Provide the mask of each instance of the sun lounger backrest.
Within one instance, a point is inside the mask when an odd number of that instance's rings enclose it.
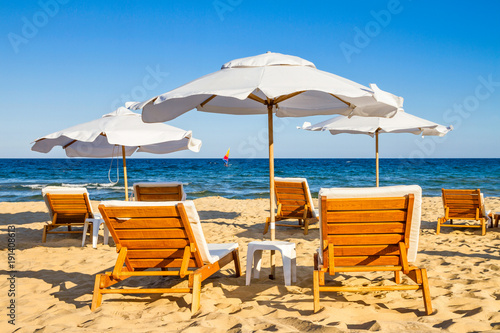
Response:
[[[324,262],[328,262],[328,255],[333,254],[334,266],[374,266],[389,265],[396,266],[401,264],[401,254],[399,243],[409,244],[409,229],[411,225],[411,217],[414,200],[413,193],[402,197],[380,198],[365,198],[329,199],[321,196],[322,224],[322,239],[326,240],[325,245],[332,244],[332,254],[328,246],[324,246],[323,256]]]
[[[217,261],[210,255],[198,214],[194,205],[193,201],[164,202],[112,201],[104,201],[98,206],[115,241],[123,246],[140,246],[133,250],[138,253],[147,253],[144,251],[157,251],[159,258],[163,258],[167,251],[182,245],[182,249],[190,242],[195,243],[197,249],[196,254],[202,262],[211,263]],[[175,265],[180,264],[181,260],[175,260],[169,263],[151,259],[150,264],[159,265],[150,267],[176,267]],[[189,265],[199,265],[198,259],[194,255]],[[179,252],[172,254],[171,258],[175,258]],[[136,265],[146,265],[145,261]],[[114,234],[112,228],[119,231]],[[190,233],[195,239],[189,238]],[[185,224],[187,220],[189,229]],[[160,266],[165,264],[169,266]]]
[[[302,218],[304,214],[304,208],[306,203],[310,209],[305,218],[312,218],[316,216],[312,199],[307,181],[305,178],[287,178],[275,177],[275,186],[276,200],[278,204],[281,204],[281,215],[284,218]]]
[[[93,217],[92,207],[90,203],[87,190],[84,188],[59,187],[51,186],[42,189],[42,194],[50,216],[53,220],[54,213],[58,213],[58,223],[84,223],[85,217]]]
[[[164,183],[152,182],[146,183],[136,183],[133,185],[135,201],[182,201],[186,200],[186,194],[183,188],[183,184],[179,182],[174,182]]]
[[[483,218],[485,213],[482,201],[482,196],[479,189],[473,190],[464,190],[442,189],[442,198],[445,209],[448,209],[448,218],[451,219],[455,218],[470,219]]]
[[[421,188],[416,185],[411,185],[407,186],[395,186],[367,188],[339,188],[321,189],[319,193],[320,201],[320,235],[324,235],[323,228],[325,222],[323,220],[323,200],[334,199],[352,199],[353,205],[350,209],[347,202],[343,204],[346,208],[347,212],[342,212],[340,221],[331,223],[339,223],[345,216],[353,215],[352,220],[348,223],[358,223],[358,231],[347,224],[332,229],[337,232],[342,232],[342,227],[345,227],[346,234],[354,236],[343,236],[343,238],[350,239],[361,239],[353,234],[359,233],[369,233],[372,231],[378,234],[377,228],[383,229],[387,227],[394,227],[394,233],[402,232],[401,228],[403,221],[384,221],[384,212],[372,213],[366,210],[364,202],[366,202],[367,207],[375,207],[382,204],[386,201],[385,205],[389,205],[390,210],[403,211],[409,208],[402,208],[402,202],[408,200],[409,194],[413,194],[413,204],[409,212],[403,214],[396,212],[390,212],[391,219],[400,219],[404,217],[410,216],[412,220],[405,222],[405,241],[408,248],[407,258],[410,263],[415,261],[418,248],[418,239],[421,220]],[[401,239],[401,236],[391,236],[386,239],[382,238],[386,236],[380,235],[370,236],[374,239],[380,238],[380,242],[393,241],[391,240]],[[384,226],[369,220],[373,218],[383,220],[379,222],[394,222],[397,224]],[[337,218],[334,209],[328,216],[334,219]],[[371,201],[375,198],[384,198],[380,201]],[[360,241],[359,245],[369,245],[373,243],[364,244]],[[400,198],[396,200],[389,200],[386,198]],[[322,251],[320,251],[320,260],[322,260]],[[365,226],[363,219],[368,219]],[[361,212],[350,213],[349,210]],[[392,204],[400,208],[392,208]],[[389,235],[392,232],[384,232]],[[410,228],[406,230],[407,224]],[[326,223],[330,223],[327,219]],[[336,209],[340,211],[343,209]],[[380,209],[373,209],[377,211]]]

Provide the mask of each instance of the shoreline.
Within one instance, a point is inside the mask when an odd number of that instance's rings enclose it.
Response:
[[[427,268],[435,314],[423,317],[423,304],[420,292],[326,293],[321,295],[322,311],[312,314],[312,256],[318,245],[318,223],[311,224],[309,236],[295,228],[276,227],[276,239],[294,242],[297,248],[297,282],[288,288],[284,286],[280,255],[277,256],[277,276],[275,280],[264,278],[269,274],[268,257],[264,255],[261,279],[252,279],[250,286],[245,286],[245,271],[242,277],[234,278],[231,264],[202,284],[201,310],[192,317],[190,311],[191,296],[182,294],[144,295],[105,295],[103,303],[97,311],[89,312],[95,273],[112,269],[117,257],[115,246],[102,245],[102,229],[97,249],[93,249],[88,239],[85,247],[81,247],[81,235],[49,235],[46,243],[41,243],[41,228],[48,219],[44,201],[0,202],[0,236],[6,239],[8,225],[16,225],[15,251],[16,261],[16,326],[9,325],[7,315],[2,319],[8,327],[25,333],[44,328],[44,332],[90,332],[110,330],[119,330],[143,332],[156,331],[209,332],[283,331],[290,332],[313,331],[319,332],[380,330],[386,332],[412,331],[419,332],[447,331],[462,332],[500,329],[500,314],[498,310],[500,295],[498,284],[500,277],[500,228],[490,228],[483,237],[478,229],[444,229],[440,235],[435,234],[436,218],[442,214],[441,197],[427,197],[423,198],[419,253],[415,266]],[[207,242],[237,242],[240,246],[240,258],[244,272],[247,246],[250,241],[268,239],[262,232],[268,211],[268,199],[227,199],[220,197],[206,197],[193,200],[199,213]],[[368,283],[383,284],[390,275],[374,273],[336,275],[335,281],[356,285]],[[500,211],[500,197],[485,197],[486,210]],[[134,286],[157,285],[159,280],[144,279],[130,282]],[[6,295],[9,288],[9,280],[1,279],[0,290]],[[1,253],[8,252],[5,240]],[[93,200],[92,204],[95,210],[99,202]]]

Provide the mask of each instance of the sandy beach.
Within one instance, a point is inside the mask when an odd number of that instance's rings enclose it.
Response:
[[[444,229],[439,236],[435,233],[436,220],[442,213],[441,197],[425,197],[423,203],[421,232],[416,266],[427,268],[434,312],[431,316],[425,316],[421,292],[330,293],[321,295],[322,310],[313,314],[312,291],[313,252],[318,246],[318,224],[313,224],[307,237],[299,229],[277,227],[277,239],[297,243],[297,283],[289,287],[284,286],[280,260],[278,256],[277,278],[271,281],[265,277],[269,274],[268,255],[264,256],[263,268],[260,280],[253,279],[250,286],[245,286],[245,275],[235,279],[232,263],[205,281],[202,287],[201,308],[193,317],[190,310],[191,295],[175,294],[104,295],[103,304],[94,312],[89,311],[95,274],[112,269],[117,257],[114,245],[102,245],[102,230],[97,249],[93,249],[89,240],[86,247],[81,247],[81,235],[49,235],[46,243],[41,243],[42,229],[49,217],[44,202],[0,203],[1,238],[2,250],[0,289],[3,301],[1,331],[30,332],[212,332],[353,332],[366,331],[399,332],[407,331],[426,332],[442,331],[461,332],[500,330],[500,228],[488,228],[486,236],[481,236],[480,229]],[[247,242],[269,238],[262,235],[268,204],[266,199],[234,200],[218,197],[208,197],[194,200],[203,224],[204,233],[208,242],[237,242],[240,246],[240,259],[245,269]],[[10,273],[7,257],[7,229],[8,225],[16,225],[15,266],[16,274],[15,297],[7,297],[11,282],[6,278]],[[353,285],[367,284],[371,279],[377,286],[386,283],[383,278],[391,278],[392,274],[338,274],[334,280]],[[129,285],[150,287],[168,284],[169,278],[127,280]],[[15,299],[15,326],[9,324],[6,307],[10,299]],[[500,198],[488,197],[486,201],[487,210],[500,211]],[[96,210],[99,202],[92,202]]]

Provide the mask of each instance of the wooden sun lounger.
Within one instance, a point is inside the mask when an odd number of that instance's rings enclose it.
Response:
[[[165,201],[180,201],[185,200],[185,195],[182,183],[137,183],[133,185],[134,192],[134,196],[136,201],[148,201],[152,202]]]
[[[486,234],[486,226],[489,220],[489,219],[484,210],[484,205],[481,194],[479,189],[471,190],[442,189],[442,196],[445,213],[443,217],[438,218],[437,225],[436,234],[440,234],[441,227],[480,228],[483,236]],[[480,221],[479,225],[454,224],[454,220],[467,220]]]
[[[192,226],[185,209],[185,205],[193,204],[187,201],[183,203],[174,203],[154,206],[154,203],[129,202],[123,206],[100,204],[99,209],[116,244],[118,255],[113,271],[96,275],[91,311],[94,311],[102,303],[102,294],[111,293],[125,294],[130,293],[189,293],[193,294],[191,309],[193,314],[200,308],[201,283],[233,260],[236,276],[241,276],[241,269],[237,244],[218,244],[229,245],[229,250],[220,252],[213,262],[208,262],[202,258],[202,254],[208,256],[212,255],[202,251],[207,247],[200,226]],[[142,276],[176,276],[182,278],[187,277],[189,281],[186,288],[121,288],[109,289],[109,287],[130,277],[139,277]],[[198,231],[198,236],[193,232],[193,228]]]
[[[309,225],[312,220],[316,220],[316,217],[309,190],[306,180],[301,178],[288,178],[280,179],[276,176],[275,183],[275,191],[277,206],[277,213],[274,221],[280,221],[290,219],[294,219],[298,220],[298,225],[280,223],[276,223],[276,226],[294,227],[299,228],[304,228],[304,235],[308,234]],[[270,218],[267,217],[264,231],[264,235],[268,232],[270,223]]]
[[[316,253],[314,257],[315,267],[313,277],[314,313],[320,310],[320,292],[353,292],[405,290],[422,290],[426,315],[432,314],[432,308],[426,270],[410,265],[407,258],[414,200],[414,193],[402,197],[357,198],[329,199],[325,196],[320,197],[321,248],[322,262]],[[332,275],[345,272],[371,272],[374,271],[393,271],[395,275],[395,282],[399,285],[377,286],[325,286],[325,273]],[[401,285],[401,273],[405,274],[417,285]]]
[[[84,230],[71,230],[74,226],[83,227],[87,218],[92,218],[93,216],[92,210],[88,195],[87,193],[80,193],[76,194],[68,193],[49,193],[44,194],[50,214],[52,217],[51,223],[44,226],[42,238],[42,242],[46,242],[47,234],[66,233],[78,233],[82,234]],[[67,227],[67,231],[57,230],[53,230],[61,227]],[[92,223],[89,231],[92,236]]]

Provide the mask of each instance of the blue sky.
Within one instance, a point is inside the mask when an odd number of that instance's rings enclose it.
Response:
[[[376,83],[380,88],[405,98],[405,111],[445,125],[453,125],[455,129],[444,138],[422,138],[409,134],[387,134],[380,137],[380,157],[500,157],[500,19],[500,1],[476,1],[473,5],[462,6],[455,1],[318,1],[314,2],[226,0],[204,1],[100,1],[43,0],[39,1],[1,1],[0,84],[3,109],[3,125],[0,134],[0,157],[65,157],[62,149],[56,148],[49,154],[30,152],[30,143],[36,138],[79,123],[89,121],[108,113],[129,100],[144,100],[177,87],[201,76],[218,70],[226,61],[272,51],[299,56],[315,63],[317,68],[334,73],[365,85]],[[204,141],[201,153],[181,152],[158,157],[222,157],[230,146],[232,157],[267,157],[267,117],[220,115],[191,111],[170,122],[174,126],[192,130],[195,137]],[[275,118],[275,157],[374,157],[374,140],[368,136],[346,134],[333,136],[327,133],[300,131],[295,128],[305,121],[318,122],[329,117]],[[155,157],[137,153],[134,157]]]

